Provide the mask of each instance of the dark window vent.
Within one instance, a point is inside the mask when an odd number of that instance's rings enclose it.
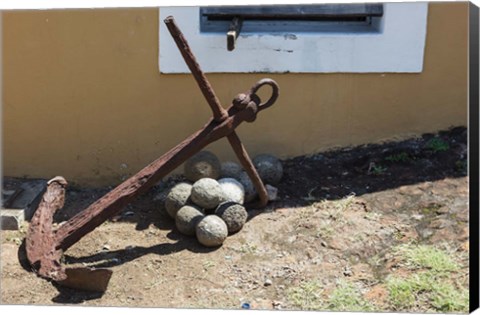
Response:
[[[333,4],[311,5],[282,5],[260,6],[234,6],[200,7],[200,32],[212,32],[219,33],[228,32],[234,20],[240,21],[241,33],[284,33],[307,32],[378,32],[378,23],[383,15],[383,4]]]

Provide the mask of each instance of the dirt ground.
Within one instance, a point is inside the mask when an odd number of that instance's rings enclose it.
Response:
[[[338,150],[283,161],[284,176],[279,186],[279,199],[261,210],[250,209],[248,222],[241,231],[228,237],[222,247],[210,249],[201,246],[194,238],[179,234],[156,196],[179,178],[170,178],[130,205],[116,218],[103,224],[76,244],[65,253],[65,263],[111,268],[114,272],[105,294],[83,292],[58,286],[41,279],[21,266],[24,254],[20,247],[25,237],[26,226],[20,231],[1,231],[1,304],[73,304],[103,306],[130,306],[239,309],[243,307],[258,309],[441,312],[468,312],[468,240],[467,129],[459,127],[435,135],[431,134],[401,142],[378,144]],[[67,219],[110,190],[73,187],[67,190],[66,205],[55,217],[57,223]],[[428,276],[427,282],[437,282],[436,287],[422,287],[420,280]],[[4,182],[13,185],[22,180],[5,178]]]

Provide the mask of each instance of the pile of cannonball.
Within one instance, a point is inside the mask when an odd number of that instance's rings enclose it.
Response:
[[[170,189],[164,200],[165,208],[169,216],[175,220],[175,225],[180,233],[191,236],[195,236],[202,245],[209,247],[214,247],[222,245],[227,236],[241,230],[247,220],[248,214],[244,204],[253,201],[257,196],[254,186],[247,174],[238,163],[230,161],[221,163],[215,155],[209,151],[201,151],[184,163],[184,175],[188,181],[178,183]],[[270,200],[275,200],[277,189],[272,185],[278,184],[283,174],[282,164],[274,155],[262,154],[254,157],[253,162],[261,179],[266,185]]]

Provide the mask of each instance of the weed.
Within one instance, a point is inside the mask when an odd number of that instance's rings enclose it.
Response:
[[[369,173],[375,175],[380,175],[384,174],[387,170],[387,168],[380,165],[378,165],[372,164],[370,170],[369,168]]]
[[[428,215],[435,214],[436,211],[442,207],[442,205],[438,204],[430,204],[430,205],[421,209],[420,212],[425,215]]]
[[[372,221],[377,221],[381,218],[382,214],[381,213],[371,212],[367,212],[364,217],[366,219]]]
[[[397,163],[400,162],[406,162],[410,160],[410,159],[409,155],[405,152],[401,152],[401,153],[391,155],[385,158],[386,161]]]
[[[243,244],[240,249],[240,252],[246,254],[246,253],[253,254],[256,252],[257,248],[257,246],[253,244],[247,243],[245,244]]]
[[[435,152],[435,153],[438,152],[447,151],[449,148],[449,144],[443,140],[437,137],[430,139],[426,144],[426,148]]]
[[[321,295],[323,290],[320,284],[316,281],[309,281],[301,284],[300,286],[289,289],[287,293],[288,300],[296,307],[302,310],[318,310],[322,309],[323,304],[321,299]]]
[[[215,262],[208,260],[209,261],[205,261],[203,264],[203,267],[205,271],[207,271],[211,268],[215,266]]]
[[[333,209],[329,209],[327,212],[329,217],[335,220],[339,219],[340,215],[347,210],[349,206],[353,203],[355,195],[351,194],[346,197],[337,201],[333,201],[332,200],[331,205],[333,205]]]
[[[356,288],[354,284],[342,281],[329,297],[327,309],[334,311],[348,311],[352,312],[373,311],[373,306],[369,302],[364,299],[361,293],[358,288]]]
[[[317,231],[315,236],[318,238],[327,239],[329,238],[333,235],[335,231],[330,222],[325,222],[321,224]]]
[[[455,169],[459,172],[466,172],[468,168],[467,161],[465,160],[459,160],[455,162]]]

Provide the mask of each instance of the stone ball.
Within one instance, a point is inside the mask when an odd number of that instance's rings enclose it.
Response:
[[[195,182],[192,187],[191,194],[191,200],[197,205],[203,208],[208,209],[212,209],[217,207],[225,198],[223,191],[220,185],[216,180],[209,178],[202,178]]]
[[[192,189],[192,185],[188,183],[179,183],[173,187],[167,195],[165,199],[165,208],[170,217],[175,219],[177,211],[184,206],[189,202],[191,194]]]
[[[194,182],[202,178],[210,178],[215,179],[219,178],[221,169],[221,165],[219,160],[214,154],[209,151],[201,151],[193,156],[185,162],[184,167],[184,174],[187,179]]]
[[[243,185],[240,182],[233,178],[223,178],[219,180],[218,181],[223,191],[224,196],[224,200],[222,201],[231,201],[236,203],[243,204],[244,200],[245,192]]]
[[[220,204],[218,208],[216,209],[215,214],[221,218],[226,224],[229,233],[234,233],[240,231],[245,224],[248,216],[248,214],[244,206],[237,203],[231,202],[227,202]]]
[[[258,194],[257,193],[253,184],[253,183],[248,175],[245,171],[242,171],[242,172],[239,177],[239,182],[243,185],[245,194],[244,198],[244,202],[247,203],[253,201]]]
[[[207,215],[197,224],[196,229],[196,236],[198,241],[203,245],[209,247],[214,247],[222,245],[224,241],[228,235],[228,229],[226,223],[219,217],[215,215]]]
[[[265,184],[270,184],[274,185],[279,183],[283,175],[283,168],[281,163],[279,159],[272,155],[268,154],[261,154],[254,157],[252,161],[260,177]]]
[[[186,235],[191,236],[195,235],[195,230],[196,226],[204,216],[204,212],[200,209],[194,206],[186,205],[179,209],[176,215],[175,222],[177,228],[182,234]]]
[[[219,177],[226,178],[233,178],[238,179],[240,175],[243,170],[241,166],[237,163],[232,161],[228,161],[221,163],[221,176]]]

